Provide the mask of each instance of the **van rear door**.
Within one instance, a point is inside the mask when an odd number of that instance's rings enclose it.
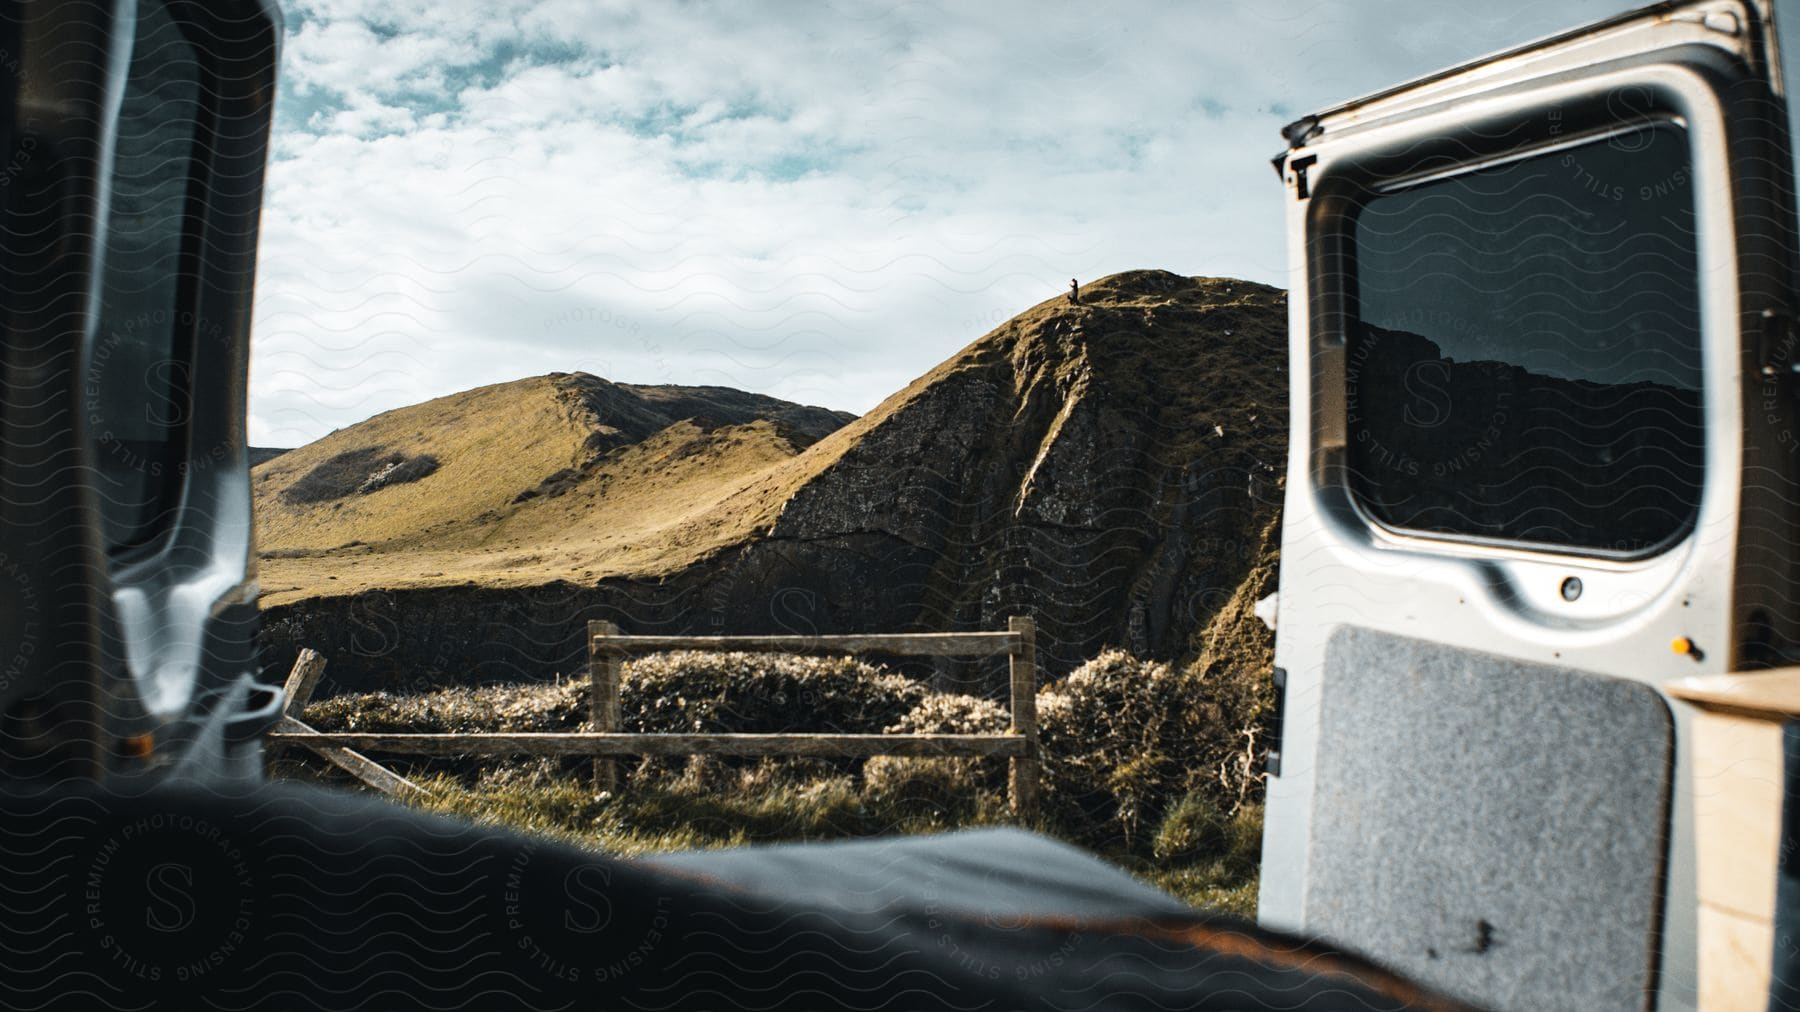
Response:
[[[259,734],[274,718],[274,693],[258,686],[254,653],[255,593],[245,441],[245,389],[256,243],[282,21],[274,0],[140,0],[117,3],[22,0],[0,12],[0,776],[41,780],[155,773],[260,776]]]
[[[1771,6],[1746,0],[1662,4],[1349,103],[1291,124],[1278,165],[1287,193],[1291,262],[1292,437],[1282,559],[1277,667],[1285,685],[1279,772],[1270,776],[1260,914],[1267,925],[1321,934],[1479,1004],[1520,1009],[1690,1008],[1695,1000],[1694,794],[1684,752],[1688,715],[1662,691],[1676,677],[1770,667],[1796,657],[1800,429],[1796,422],[1793,180]]]

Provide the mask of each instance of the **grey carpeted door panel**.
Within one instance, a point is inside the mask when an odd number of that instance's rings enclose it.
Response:
[[[1646,684],[1531,663],[1345,626],[1327,644],[1306,904],[1307,929],[1352,946],[1427,983],[1498,1009],[1644,1009],[1653,979],[1672,753],[1672,721],[1661,695]]]

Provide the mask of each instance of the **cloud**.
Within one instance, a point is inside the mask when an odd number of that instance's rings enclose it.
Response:
[[[488,382],[575,368],[633,382],[720,383],[861,412],[995,324],[1079,278],[1143,266],[1286,283],[1284,208],[1267,160],[1280,146],[1279,127],[1300,112],[1621,8],[1620,3],[1360,4],[891,5],[599,4],[578,0],[450,6],[406,0],[303,0],[291,7],[254,321],[251,436],[259,444],[296,445],[385,409]]]

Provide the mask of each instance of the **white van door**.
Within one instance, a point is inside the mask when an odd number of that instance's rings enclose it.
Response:
[[[1278,765],[1271,763],[1260,909],[1265,924],[1322,935],[1478,1004],[1514,1009],[1690,1008],[1696,999],[1692,798],[1683,746],[1688,716],[1662,689],[1680,676],[1767,668],[1796,657],[1797,470],[1793,179],[1772,13],[1766,2],[1712,0],[1658,5],[1309,116],[1290,126],[1278,167],[1288,194],[1291,270],[1292,439],[1284,525],[1276,663],[1284,695]]]

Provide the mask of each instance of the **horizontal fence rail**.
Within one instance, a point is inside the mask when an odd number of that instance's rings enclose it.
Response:
[[[282,721],[268,735],[272,755],[289,746],[308,748],[377,789],[396,794],[423,793],[422,789],[364,756],[360,750],[423,756],[594,756],[594,782],[601,791],[618,789],[616,757],[701,755],[854,758],[887,755],[909,757],[1003,757],[1009,759],[1009,791],[1012,810],[1024,819],[1036,816],[1041,760],[1036,709],[1036,631],[1030,618],[1014,617],[1005,632],[862,634],[831,636],[703,636],[623,635],[612,621],[589,622],[590,719],[594,732],[367,733],[317,731],[299,718],[324,668],[324,658],[304,649],[287,683]],[[678,650],[849,655],[870,653],[900,656],[1009,656],[1011,727],[1004,734],[690,733],[629,733],[621,732],[620,679],[625,656]]]
[[[1011,653],[1021,648],[1021,634],[1014,632],[836,635],[715,636],[623,635],[590,629],[591,651],[596,654],[641,654],[679,650],[845,655],[873,653],[901,656],[989,656]]]
[[[582,756],[783,755],[817,757],[864,757],[882,755],[921,757],[961,755],[1013,757],[1025,754],[1026,741],[1019,736],[978,734],[637,733],[537,732],[497,733],[374,733],[314,731],[299,733],[283,732],[276,736],[283,744],[311,747],[319,745],[402,754],[437,756],[488,755]]]

